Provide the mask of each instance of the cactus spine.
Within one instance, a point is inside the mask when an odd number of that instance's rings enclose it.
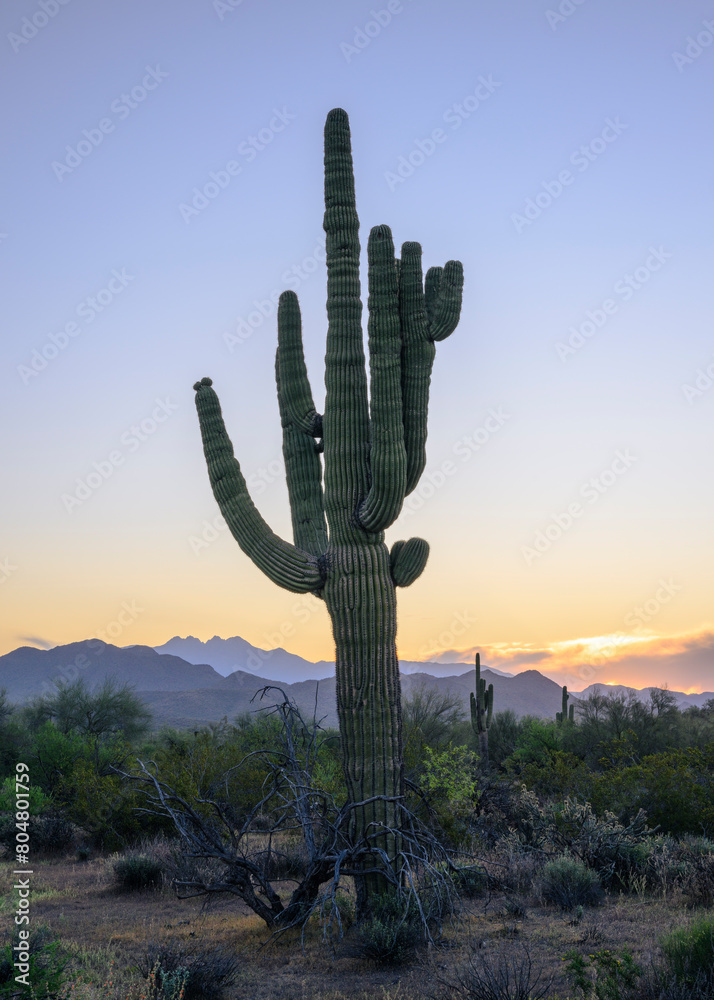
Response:
[[[273,534],[253,504],[222,419],[219,401],[209,378],[195,384],[196,401],[211,486],[224,518],[241,548],[273,582],[293,592],[312,592],[326,601],[335,640],[337,700],[343,766],[351,803],[374,800],[352,812],[353,837],[385,829],[374,843],[394,858],[398,842],[399,809],[392,799],[403,795],[403,774],[400,684],[396,647],[396,586],[409,586],[423,571],[430,547],[420,538],[396,542],[389,553],[383,533],[398,517],[405,497],[415,488],[424,469],[429,385],[436,343],[453,333],[459,318],[463,280],[462,266],[456,260],[428,271],[423,281],[419,243],[403,243],[400,260],[396,258],[389,226],[372,228],[368,243],[370,397],[362,339],[358,232],[349,122],[343,109],[330,111],[325,126],[325,213],[327,284],[326,402],[324,416],[316,411],[304,361],[300,311],[296,293],[285,291],[279,300],[276,378],[294,541],[293,545]],[[359,878],[362,911],[370,892],[382,886],[378,875]]]
[[[486,689],[486,680],[481,678],[480,661],[480,654],[476,652],[475,661],[475,670],[476,676],[475,693],[471,692],[470,697],[471,719],[473,729],[477,736],[480,756],[481,768],[486,771],[489,766],[488,731],[492,720],[494,695],[492,682]]]
[[[568,711],[568,706],[569,694],[567,690],[567,686],[564,685],[562,689],[562,711],[555,714],[558,725],[562,726],[564,722],[574,722],[574,705],[571,705]]]

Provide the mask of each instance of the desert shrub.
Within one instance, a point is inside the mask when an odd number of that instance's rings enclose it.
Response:
[[[412,895],[406,896],[392,892],[375,896],[371,901],[371,916],[361,921],[358,930],[358,934],[364,954],[376,961],[387,964],[398,964],[411,956],[422,938],[423,929],[419,909]]]
[[[602,900],[602,889],[599,877],[581,861],[565,855],[545,863],[540,878],[540,895],[545,901],[556,904],[564,910],[570,910],[579,905],[596,905]]]
[[[665,895],[672,890],[680,890],[690,906],[714,906],[714,843],[704,838],[686,837],[677,839],[667,836],[654,838],[647,864],[646,873],[648,886]]]
[[[27,829],[31,851],[35,853],[61,853],[71,848],[75,835],[75,830],[72,824],[63,816],[55,813],[29,817]],[[15,846],[16,825],[14,813],[7,813],[0,816],[0,845],[9,853],[13,853]]]
[[[542,969],[534,964],[527,949],[524,945],[519,952],[498,950],[494,953],[472,947],[467,961],[458,968],[452,976],[438,979],[441,992],[437,994],[440,1000],[514,1000],[542,1000],[549,995],[552,979],[545,981]]]
[[[689,906],[695,907],[699,906],[708,907],[714,906],[714,853],[707,856],[698,855],[693,857],[681,879],[681,890]]]
[[[156,888],[161,885],[163,877],[163,867],[159,861],[142,854],[131,853],[113,863],[113,868],[115,885],[119,888],[130,891],[138,891],[151,888]]]
[[[548,804],[543,811],[546,838],[549,844],[573,855],[589,867],[594,869],[605,884],[619,883],[626,885],[633,873],[644,872],[650,852],[649,834],[644,813],[640,810],[627,827],[620,823],[615,815],[606,811],[602,817],[597,816],[589,802],[581,803],[566,797],[562,803]]]
[[[685,982],[706,976],[711,978],[714,974],[714,918],[702,917],[686,927],[678,928],[669,933],[661,942],[662,950],[669,967],[678,981]]]
[[[582,992],[583,997],[593,997],[593,1000],[635,1000],[643,970],[634,961],[628,949],[623,949],[619,955],[611,950],[596,951],[585,956],[573,949],[566,953],[564,960],[568,962],[566,969],[569,978],[574,987]]]
[[[68,961],[63,954],[57,941],[53,940],[49,929],[42,925],[31,932],[28,943],[28,976],[36,995],[44,995],[61,987],[65,981],[64,971]],[[6,945],[0,955],[0,997],[17,997],[17,985],[15,978],[17,971],[13,963],[24,953],[13,951],[13,947],[21,943],[16,933],[10,943]]]
[[[183,987],[182,1000],[221,1000],[238,979],[240,967],[238,958],[218,949],[205,950],[198,947],[187,949],[180,945],[151,943],[144,960],[140,965],[140,972],[148,978],[154,973],[154,994],[151,1000],[164,1000],[172,995],[166,990],[179,984]]]

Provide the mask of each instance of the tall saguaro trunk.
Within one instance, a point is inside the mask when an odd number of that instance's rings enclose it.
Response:
[[[349,124],[346,112],[336,109],[329,113],[325,128],[325,213],[328,323],[325,415],[316,412],[304,362],[300,311],[296,294],[285,291],[279,301],[276,377],[294,544],[283,541],[272,532],[253,504],[226,431],[211,380],[204,378],[194,386],[210,482],[226,522],[244,552],[277,584],[296,593],[311,592],[324,599],[331,619],[336,649],[337,701],[343,764],[350,803],[357,804],[350,816],[355,843],[367,839],[377,858],[387,856],[395,866],[399,842],[399,798],[404,794],[400,686],[396,644],[396,586],[409,586],[425,569],[429,544],[418,538],[397,542],[388,551],[383,532],[398,518],[405,496],[415,488],[424,469],[429,385],[436,341],[444,339],[456,328],[460,311],[463,276],[459,261],[430,269],[423,281],[419,243],[403,243],[400,261],[396,258],[389,226],[373,227],[368,242],[368,339],[370,359],[369,396],[362,333],[362,309],[359,266],[360,255]],[[368,895],[384,884],[377,874],[360,879],[361,910],[368,908]],[[320,455],[324,452],[324,489]]]

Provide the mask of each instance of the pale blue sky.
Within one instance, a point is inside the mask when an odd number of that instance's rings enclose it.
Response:
[[[711,624],[714,388],[688,402],[681,387],[714,363],[712,307],[714,8],[706,2],[561,0],[562,21],[556,3],[403,0],[399,3],[327,3],[100,0],[44,0],[11,0],[0,12],[6,153],[0,251],[6,333],[2,340],[3,485],[1,558],[9,561],[0,595],[4,608],[3,652],[29,634],[65,642],[100,631],[126,599],[145,609],[120,641],[161,643],[174,634],[240,634],[256,644],[290,613],[292,598],[263,580],[225,533],[199,553],[189,543],[217,513],[205,473],[191,386],[203,374],[213,377],[241,463],[250,476],[281,456],[273,375],[275,320],[254,312],[320,244],[322,215],[322,128],[327,110],[342,105],[351,116],[362,246],[372,225],[389,223],[397,241],[421,240],[426,266],[459,257],[465,266],[462,324],[437,352],[430,413],[429,470],[454,460],[456,469],[401,529],[428,538],[433,554],[425,577],[402,597],[401,647],[413,656],[465,608],[477,618],[462,646],[504,642],[551,642],[617,631],[631,608],[671,575],[683,588],[650,624],[657,634],[695,632]],[[529,562],[522,550],[574,501],[589,478],[606,473],[622,448],[636,460],[546,552]],[[323,396],[325,270],[321,264],[298,284],[315,396]],[[266,473],[257,501],[276,531],[290,532],[285,488]],[[287,645],[303,655],[331,658],[329,628],[320,612]],[[613,315],[565,361],[555,350],[609,298]],[[499,407],[509,418],[467,462],[454,449]],[[236,175],[188,222],[179,209],[231,161]],[[26,373],[32,358],[74,321],[74,335],[35,377]],[[78,482],[119,455],[110,477],[69,511]],[[253,311],[252,334],[229,350],[226,340]],[[88,154],[66,174],[58,167],[84,139]],[[437,129],[440,138],[422,164],[414,151]],[[570,179],[549,205],[546,191],[564,170]],[[639,268],[641,286],[627,297],[620,283]],[[530,198],[543,207],[530,225],[521,221]],[[392,175],[410,159],[419,165],[400,183]],[[93,319],[87,300],[106,288]],[[144,440],[130,429],[145,420]]]

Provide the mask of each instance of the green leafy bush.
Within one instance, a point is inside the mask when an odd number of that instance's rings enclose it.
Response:
[[[592,997],[596,1000],[634,1000],[642,971],[641,967],[637,965],[628,949],[623,949],[620,954],[606,949],[584,956],[572,949],[565,956],[567,973],[574,987],[580,990],[585,997]]]
[[[28,942],[28,979],[38,997],[59,989],[65,982],[64,971],[67,965],[67,960],[62,953],[58,942],[53,940],[49,929],[41,925],[31,933]],[[13,997],[17,995],[18,985],[14,978],[19,972],[14,964],[19,953],[12,948],[20,943],[18,935],[14,935],[12,940],[0,953],[0,997]]]
[[[571,910],[579,905],[596,905],[602,900],[602,889],[600,880],[597,874],[576,858],[564,855],[547,863],[543,868],[540,879],[540,895],[545,901],[553,903],[565,910]]]
[[[704,976],[712,977],[714,970],[714,917],[702,917],[686,927],[675,929],[662,940],[662,950],[669,966],[678,981],[685,982]]]
[[[5,778],[0,788],[0,813],[16,813],[16,783],[14,774]],[[34,816],[48,810],[52,804],[51,798],[45,794],[39,786],[32,785],[26,790],[29,798],[29,813]]]

